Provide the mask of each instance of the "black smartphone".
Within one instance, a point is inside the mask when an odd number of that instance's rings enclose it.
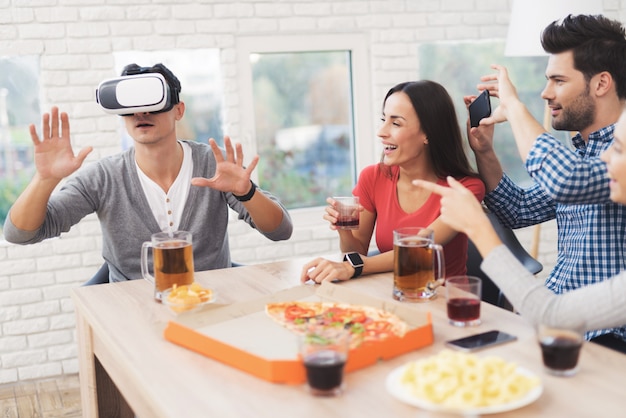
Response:
[[[491,116],[491,107],[489,91],[484,89],[469,106],[470,122],[471,127],[477,127],[481,119]]]
[[[490,331],[454,340],[447,341],[445,346],[467,352],[471,352],[517,340],[517,337],[501,331],[493,330]]]

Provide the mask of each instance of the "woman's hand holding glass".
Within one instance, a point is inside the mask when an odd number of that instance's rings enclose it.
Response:
[[[338,223],[341,217],[340,209],[340,205],[339,198],[330,197],[325,201],[330,205],[325,208],[325,212],[322,218],[326,220],[330,223],[330,229],[334,230],[355,229],[357,228],[349,228],[349,229],[341,227]],[[356,209],[359,215],[364,209],[363,206],[359,205],[357,200]],[[358,223],[358,216],[357,221]]]

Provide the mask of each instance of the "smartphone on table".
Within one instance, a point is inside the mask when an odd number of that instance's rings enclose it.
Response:
[[[473,102],[469,105],[470,123],[470,127],[478,127],[481,119],[491,116],[491,107],[489,91],[485,90],[479,94]]]
[[[444,344],[451,348],[467,352],[471,352],[476,351],[490,347],[517,340],[517,337],[502,331],[493,330],[457,339],[448,341]]]

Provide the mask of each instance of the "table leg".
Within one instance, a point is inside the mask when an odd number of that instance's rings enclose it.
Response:
[[[79,375],[82,413],[84,418],[98,418],[98,405],[96,391],[95,359],[93,347],[92,329],[77,310],[77,334],[79,369]]]
[[[95,362],[96,388],[97,390],[98,408],[99,417],[109,417],[134,418],[135,416],[132,410],[98,359],[94,356]]]
[[[77,337],[79,349],[79,374],[81,398],[82,416],[88,418],[109,417],[134,418],[134,413],[94,353],[93,336],[91,326],[77,313]]]

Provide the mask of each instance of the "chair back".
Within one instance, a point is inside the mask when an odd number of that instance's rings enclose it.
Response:
[[[470,239],[468,243],[467,274],[479,277],[483,280],[482,299],[487,302],[500,307],[513,311],[513,307],[495,283],[481,270],[480,265],[482,261],[482,257]],[[495,215],[490,212],[486,213],[499,237],[507,247],[529,272],[536,274],[542,271],[543,265],[526,251],[517,238],[514,231],[502,225]]]
[[[90,280],[82,284],[82,286],[88,286],[109,283],[109,271],[108,264],[105,262]]]

